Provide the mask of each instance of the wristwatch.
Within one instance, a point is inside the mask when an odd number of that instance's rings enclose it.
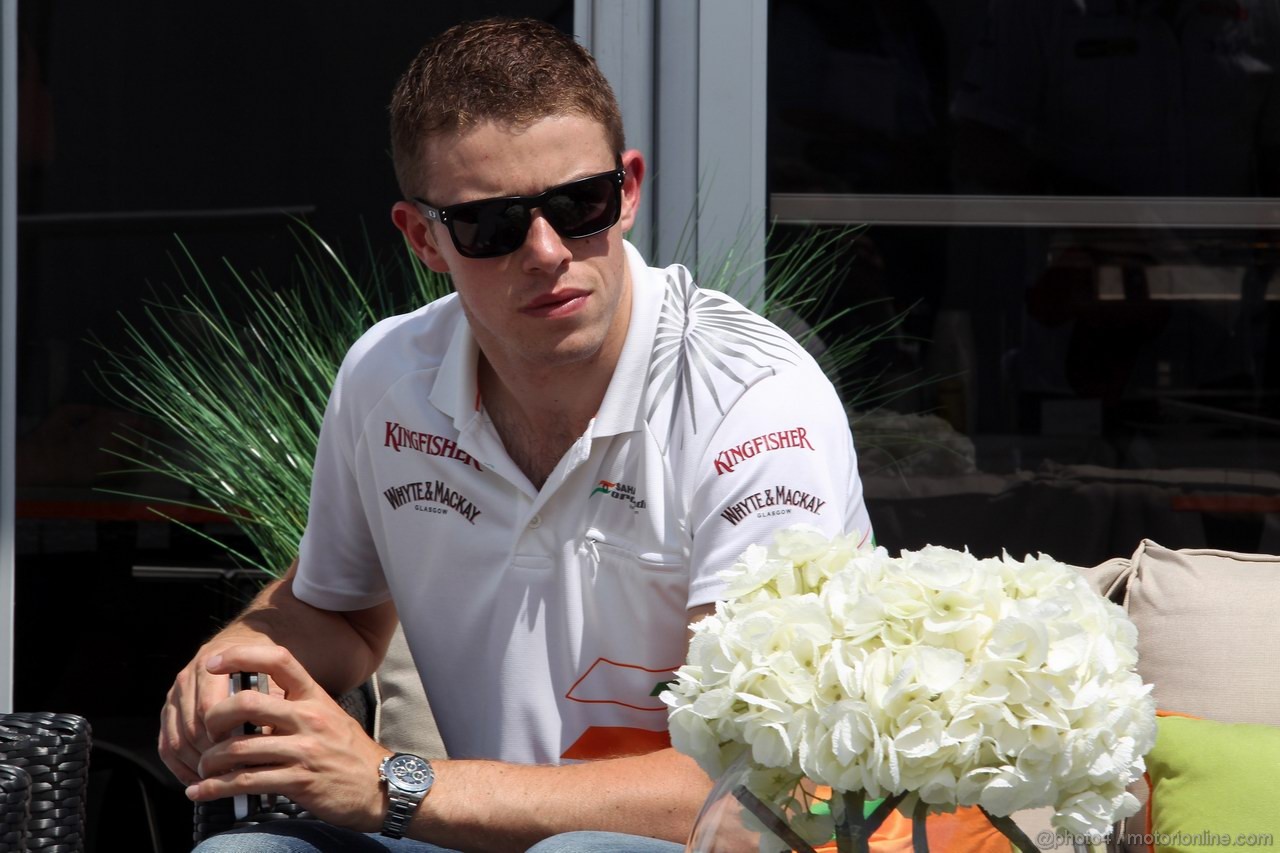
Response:
[[[389,801],[388,810],[381,832],[383,836],[401,839],[414,812],[431,788],[435,780],[433,768],[428,760],[412,754],[398,753],[384,758],[379,767],[379,780],[385,783]]]

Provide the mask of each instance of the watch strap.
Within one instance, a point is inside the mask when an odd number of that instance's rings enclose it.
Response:
[[[392,794],[389,801],[388,809],[381,832],[383,836],[398,839],[403,837],[414,812],[421,800],[414,801],[400,795]]]

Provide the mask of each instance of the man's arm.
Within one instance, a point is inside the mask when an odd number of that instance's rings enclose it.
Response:
[[[521,766],[481,761],[436,761],[437,782],[415,816],[409,835],[451,848],[490,851],[522,850],[546,837],[571,830],[601,830],[656,837],[679,842],[686,841],[696,816],[711,787],[711,781],[692,759],[669,748],[648,754],[554,767]]]
[[[522,766],[483,761],[436,761],[437,782],[418,810],[410,829],[411,836],[448,847],[469,850],[522,850],[545,837],[572,830],[601,830],[685,841],[713,783],[692,759],[668,748],[653,753],[560,766]],[[714,612],[712,604],[690,610],[690,624]]]
[[[338,612],[319,610],[293,596],[292,585],[297,566],[296,560],[284,577],[265,587],[243,613],[206,643],[177,676],[162,710],[159,752],[163,762],[187,786],[199,781],[198,766],[202,754],[213,745],[204,721],[213,706],[228,697],[227,669],[212,673],[208,662],[233,646],[248,645],[287,647],[321,688],[336,695],[358,685],[370,675],[380,662],[396,624],[396,612],[390,603],[365,610]]]
[[[481,851],[521,850],[550,835],[581,829],[605,830],[684,841],[713,783],[692,760],[669,748],[652,753],[562,766],[523,766],[493,761],[433,760],[437,781],[415,814],[407,835],[447,847]],[[274,647],[240,645],[228,648],[212,667],[220,672],[243,670],[272,671],[290,699],[247,692],[217,705],[206,720],[216,745],[204,754],[200,767],[207,779],[187,791],[191,799],[206,800],[242,793],[278,792],[289,796],[326,821],[361,831],[378,831],[386,815],[387,798],[377,779],[378,764],[390,752],[366,737],[309,677],[298,662]],[[239,736],[239,726],[248,720],[273,727],[271,736]],[[713,610],[709,605],[689,612],[695,621]]]

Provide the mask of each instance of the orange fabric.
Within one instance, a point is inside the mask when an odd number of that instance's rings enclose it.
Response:
[[[925,820],[930,850],[939,853],[1010,853],[1013,844],[975,807],[957,809],[955,813],[932,815]],[[872,853],[912,853],[912,821],[895,809],[871,837],[870,846]],[[814,848],[821,853],[835,853],[837,847],[833,841]]]
[[[653,731],[628,727],[591,726],[563,754],[562,758],[576,760],[594,760],[650,753],[671,746],[669,731]]]
[[[975,807],[957,809],[955,813],[931,815],[926,821],[930,850],[946,853],[946,851],[965,851],[969,853],[1010,853],[1012,843]],[[873,853],[912,853],[912,821],[895,811],[887,819],[872,837],[870,846]]]

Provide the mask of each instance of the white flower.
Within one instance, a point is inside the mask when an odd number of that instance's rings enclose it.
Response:
[[[1086,791],[1071,797],[1057,806],[1055,814],[1051,819],[1051,823],[1061,834],[1082,835],[1090,834],[1099,835],[1105,833],[1112,823],[1136,813],[1140,805],[1134,796],[1122,789],[1110,791],[1110,795],[1096,791]]]
[[[787,561],[770,558],[769,550],[759,545],[751,545],[739,558],[732,568],[719,573],[727,583],[727,595],[733,599],[742,599],[762,589],[769,588],[776,593],[779,574],[784,572],[791,576],[793,569]]]
[[[862,790],[872,797],[907,793],[942,811],[978,803],[996,815],[1047,804],[1055,808],[1054,826],[1067,833],[1096,833],[1137,807],[1124,788],[1145,770],[1142,757],[1155,742],[1154,708],[1149,688],[1135,675],[1136,631],[1122,610],[1095,593],[1077,572],[1047,557],[979,559],[968,553],[934,546],[893,558],[882,548],[858,550],[851,536],[828,540],[811,527],[782,530],[770,545],[749,547],[725,577],[731,597],[695,627],[688,660],[661,699],[668,705],[673,745],[716,776],[745,751],[759,770],[748,785],[761,798],[795,814],[793,825],[807,837],[830,837],[829,816],[810,816],[791,799],[801,776],[839,791]]]

